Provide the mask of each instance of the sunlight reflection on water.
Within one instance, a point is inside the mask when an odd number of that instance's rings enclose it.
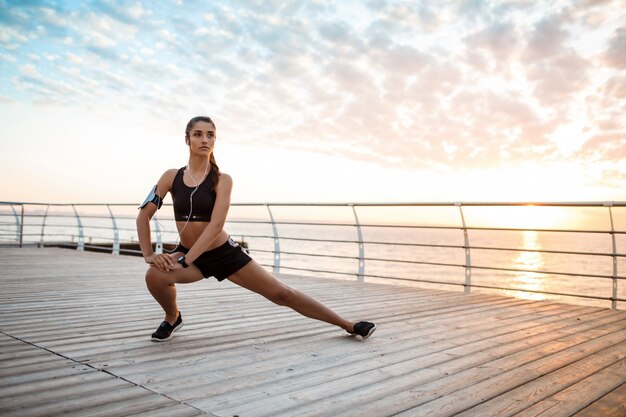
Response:
[[[522,235],[524,252],[521,251],[513,263],[513,268],[531,271],[540,271],[544,265],[544,261],[541,253],[533,251],[542,249],[538,239],[538,233],[535,231],[524,231]],[[518,271],[512,280],[514,288],[520,288],[527,289],[531,291],[547,291],[545,277],[533,272]],[[523,291],[505,291],[509,294],[519,298],[534,300],[543,300],[548,298],[545,294]]]

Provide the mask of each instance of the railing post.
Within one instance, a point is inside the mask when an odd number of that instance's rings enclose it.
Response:
[[[114,230],[114,240],[113,244],[112,253],[114,255],[119,255],[120,253],[119,231],[116,220],[109,205],[107,205],[112,221]]]
[[[44,247],[44,242],[45,234],[44,230],[45,228],[45,224],[47,219],[47,215],[49,210],[50,204],[48,204],[43,218],[41,232],[40,243],[40,247]]]
[[[356,225],[359,251],[358,282],[363,283],[364,281],[364,264],[365,260],[364,251],[364,246],[361,226],[358,218],[354,204],[349,204],[352,208],[354,214]]]
[[[612,211],[613,202],[605,202],[603,206],[608,207],[610,220],[611,230],[610,234],[612,239],[612,259],[613,269],[612,286],[611,309],[617,309],[618,280],[617,277],[617,250],[615,232]]]
[[[21,213],[20,230],[19,247],[22,248],[23,246],[23,242],[24,222],[24,206],[22,203],[21,208]]]
[[[82,223],[79,215],[74,205],[72,205],[72,207],[75,213],[77,221],[79,233],[77,246],[77,250],[80,251],[84,251],[84,236]]]
[[[162,254],[163,252],[162,234],[160,230],[159,223],[157,219],[156,214],[153,218],[153,222],[155,230],[156,237],[156,241],[155,254]]]
[[[269,204],[266,204],[267,209],[269,214],[272,226],[273,231],[274,243],[274,250],[273,271],[275,273],[280,273],[280,251],[279,236],[277,227]]]
[[[10,207],[13,212],[15,218],[16,228],[16,242],[20,243],[20,218],[17,213],[15,209],[11,203]]]
[[[465,263],[465,278],[464,291],[466,294],[471,292],[471,257],[468,231],[466,225],[462,208],[462,202],[458,202],[454,204],[459,207],[463,230],[464,236]]]

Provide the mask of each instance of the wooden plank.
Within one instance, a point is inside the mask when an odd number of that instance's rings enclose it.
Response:
[[[521,417],[533,417],[537,416],[554,417],[561,416],[566,417],[577,413],[592,403],[626,382],[626,347],[622,348],[618,346],[614,349],[621,349],[620,360],[591,375],[577,383],[537,403],[518,414]],[[597,358],[598,364],[602,359],[606,360],[606,358]]]
[[[196,409],[187,405],[181,404],[177,404],[172,406],[160,407],[161,408],[137,412],[133,412],[132,417],[194,417],[198,416],[211,417],[217,417],[216,415]],[[126,413],[127,409],[122,409],[123,412],[118,414],[121,417],[132,416]]]
[[[574,415],[576,417],[594,417],[598,416],[607,417],[626,417],[626,383],[623,384]]]
[[[539,415],[560,402],[558,409],[566,415],[571,415],[583,407],[572,409],[575,404],[580,404],[581,400],[591,402],[601,397],[623,383],[626,378],[626,370],[624,362],[626,355],[626,348],[618,345],[593,354],[576,362],[566,366],[489,400],[489,392],[474,392],[467,390],[462,394],[457,392],[457,396],[466,395],[454,406],[458,409],[471,404],[482,403],[456,415],[468,417],[478,415],[482,416]],[[525,411],[531,406],[533,411]],[[433,401],[432,407],[437,406]]]
[[[619,344],[626,342],[626,329],[593,340],[532,362],[515,369],[511,369],[505,373],[480,382],[468,387],[438,398],[413,408],[407,408],[405,412],[396,415],[401,416],[415,415],[415,413],[425,413],[425,415],[451,415],[467,409],[473,406],[524,384],[528,384],[524,391],[524,399],[528,397],[528,392],[535,394],[550,388],[549,384],[540,384],[545,379],[555,379],[551,377],[541,379],[546,375],[567,366],[575,375],[572,379],[581,378],[578,367],[570,365],[580,361],[580,366],[584,371],[584,365],[592,363],[590,373],[596,372],[601,367],[620,359],[626,353]],[[604,355],[594,355],[594,353],[601,350],[606,350]],[[599,359],[597,363],[592,362],[597,358]],[[534,384],[539,380],[539,385]]]
[[[0,415],[12,410],[17,411],[25,404],[36,404],[40,405],[54,403],[58,403],[61,397],[64,403],[71,398],[78,398],[83,400],[103,395],[107,392],[119,388],[125,388],[130,384],[120,379],[111,377],[101,373],[96,373],[95,379],[82,378],[71,385],[58,386],[60,384],[55,384],[48,390],[39,390],[33,389],[28,383],[17,385],[27,388],[28,392],[21,391],[19,395],[3,396],[0,405]]]
[[[0,368],[0,414],[4,416],[33,416],[68,415],[74,414],[79,415],[127,415],[132,412],[154,410],[164,406],[173,406],[183,415],[198,415],[200,411],[187,405],[182,405],[171,399],[150,391],[107,373],[101,372],[93,368],[59,356],[23,342],[10,338],[5,335],[0,335],[5,345],[14,347],[20,346],[23,352],[39,359],[39,364],[20,365],[20,356],[5,362],[8,366]]]
[[[173,401],[157,394],[150,393],[143,389],[135,386],[130,385],[121,389],[105,391],[88,397],[70,398],[59,398],[56,402],[34,405],[25,403],[27,407],[9,411],[4,415],[9,416],[32,417],[41,417],[54,415],[73,416],[106,416],[128,414],[156,409],[173,404]]]

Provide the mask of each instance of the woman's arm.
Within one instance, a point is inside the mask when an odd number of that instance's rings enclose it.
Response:
[[[142,253],[147,264],[148,263],[154,265],[162,271],[167,271],[174,264],[169,256],[161,254],[156,256],[153,252],[151,238],[150,221],[158,209],[154,203],[149,203],[140,209],[136,219],[136,224],[139,241]],[[172,172],[176,173],[176,169],[166,171],[161,177],[157,184],[157,189],[156,194],[163,199],[170,190],[173,179]]]
[[[230,205],[230,200],[232,188],[232,179],[229,175],[222,173],[216,188],[216,201],[211,216],[211,220],[204,230],[198,238],[193,246],[186,255],[186,262],[191,263],[198,258],[201,254],[207,250],[223,229]]]

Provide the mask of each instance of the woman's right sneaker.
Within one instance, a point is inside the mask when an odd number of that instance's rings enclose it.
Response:
[[[353,330],[350,334],[353,336],[360,336],[364,339],[368,338],[376,330],[377,326],[373,323],[364,321],[360,321],[355,324]]]
[[[161,342],[166,341],[172,338],[174,332],[182,328],[183,326],[182,315],[179,310],[177,321],[172,325],[166,321],[162,322],[157,330],[151,335],[151,340],[155,342]]]

